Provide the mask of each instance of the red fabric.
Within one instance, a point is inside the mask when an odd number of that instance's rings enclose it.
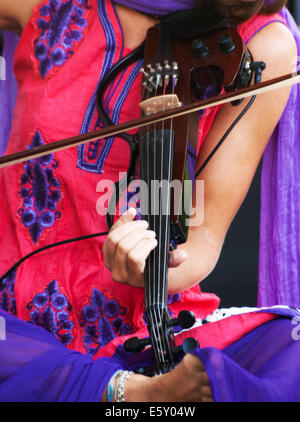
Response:
[[[277,317],[273,314],[267,313],[246,313],[248,314],[235,315],[216,322],[208,323],[190,330],[182,333],[177,336],[176,341],[177,344],[182,344],[183,339],[190,337],[196,338],[201,348],[210,347],[214,347],[221,350],[238,340],[257,327]]]
[[[16,314],[19,318],[44,326],[64,341],[67,346],[81,352],[89,352],[93,345],[92,355],[112,354],[116,346],[127,338],[128,330],[134,335],[145,332],[143,291],[112,282],[109,272],[103,264],[102,248],[104,237],[59,247],[39,254],[26,261],[18,268],[15,279],[8,282],[7,297],[0,290],[0,298],[11,311],[16,301]],[[63,43],[57,41],[47,26],[49,0],[43,0],[34,12],[21,37],[15,56],[15,72],[19,87],[12,132],[6,153],[12,153],[33,146],[35,142],[49,143],[79,134],[84,117],[104,65],[103,58],[108,48],[104,28],[97,15],[97,0],[89,0],[90,9],[80,9],[80,0],[71,2],[81,14],[67,15],[69,24],[64,33],[65,37],[73,31],[79,31],[81,35],[73,33],[74,40],[64,64],[59,64]],[[73,148],[56,153],[47,159],[17,165],[1,170],[0,179],[2,202],[0,213],[2,259],[0,265],[0,274],[4,273],[17,260],[36,249],[61,240],[107,230],[106,221],[100,202],[99,182],[106,180],[117,181],[119,172],[126,172],[129,158],[129,148],[123,140],[115,139],[101,174],[83,170],[78,163],[78,148]],[[202,318],[213,312],[219,305],[219,299],[213,294],[201,293],[198,286],[180,294],[170,306],[170,312],[176,316],[181,309],[193,310],[197,318]],[[140,77],[136,78],[122,109],[119,122],[135,119],[139,113],[137,98],[140,94]],[[112,2],[108,0],[105,4],[106,11],[113,28],[116,44],[113,59],[115,63],[124,54],[122,32]],[[217,110],[208,110],[200,121],[199,132],[200,145],[209,131]],[[131,72],[132,66],[112,89],[109,111],[113,113],[117,98]],[[242,35],[251,33],[273,18],[259,17],[240,27]],[[56,63],[46,72],[47,63],[40,43],[48,43],[48,56]],[[105,346],[97,343],[95,332],[101,331],[107,333],[105,338],[112,340]],[[237,330],[239,335],[253,327],[243,316],[243,327]],[[207,328],[203,327],[200,331],[208,335]],[[91,126],[97,121],[95,113]],[[85,26],[78,18],[86,20]],[[64,6],[69,2],[62,0]],[[46,32],[48,38],[42,39]]]

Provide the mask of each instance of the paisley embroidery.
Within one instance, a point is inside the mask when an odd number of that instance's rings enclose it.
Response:
[[[83,37],[83,31],[87,25],[87,21],[85,17],[85,11],[90,8],[88,5],[88,0],[49,0],[47,4],[42,5],[39,11],[39,17],[37,21],[37,26],[41,32],[39,38],[35,39],[34,44],[34,54],[39,62],[39,71],[42,78],[45,78],[53,68],[61,66],[73,55],[75,46]]]
[[[117,300],[108,298],[100,291],[98,289],[94,288],[91,296],[90,303],[83,307],[81,313],[80,324],[83,329],[85,334],[83,340],[88,354],[95,355],[99,349],[107,344],[118,336],[127,335],[131,333],[131,328],[129,324],[124,321],[124,317],[127,312],[125,308],[121,306]]]
[[[14,290],[16,274],[16,270],[12,270],[8,275],[8,276],[0,280],[0,308],[7,312],[8,312],[13,315],[17,315],[16,308],[16,303]]]
[[[113,144],[115,138],[109,138],[104,140],[94,142],[92,145],[88,144],[80,145],[78,148],[78,167],[86,171],[94,173],[103,173],[105,163]],[[123,84],[122,88],[114,104],[109,104],[113,101],[107,101],[106,107],[107,113],[110,107],[112,111],[110,117],[114,124],[118,124],[121,114],[122,108],[129,92],[141,69],[143,62],[140,60],[134,67],[127,78],[119,81],[120,87]],[[85,118],[81,131],[82,134],[90,131],[91,121],[94,120],[95,106],[94,106],[90,106],[86,114],[89,113],[89,119]],[[103,123],[98,118],[92,130],[98,130],[103,127]]]
[[[96,99],[98,87],[104,76],[114,63],[122,58],[123,50],[123,45],[120,51],[120,55],[116,57],[117,38],[111,20],[108,15],[108,9],[106,0],[98,0],[98,14],[100,23],[103,27],[106,39],[106,48],[98,83],[95,91],[92,96],[86,111],[81,127],[80,134],[87,133],[94,130],[99,130],[103,125],[98,116],[96,108]],[[114,124],[118,123],[120,118],[122,107],[134,82],[139,74],[143,64],[143,60],[139,60],[128,72],[123,72],[117,82],[118,92],[112,83],[103,97],[103,105],[107,113]],[[96,141],[91,144],[86,144],[78,146],[78,168],[88,172],[101,174],[104,170],[105,162],[114,142],[114,138],[109,138]]]
[[[57,209],[57,204],[61,198],[60,188],[60,184],[58,180],[54,175],[54,169],[58,168],[58,163],[54,158],[53,153],[39,158],[29,161],[24,164],[25,171],[21,176],[21,189],[19,193],[23,201],[22,206],[17,212],[21,217],[21,221],[24,226],[28,228],[29,232],[34,243],[37,243],[44,230],[53,226],[56,220],[61,217],[61,213]],[[44,144],[40,132],[37,131],[29,148],[42,145]]]
[[[74,335],[73,331],[74,327],[72,320],[70,320],[70,312],[72,311],[72,307],[65,295],[60,292],[57,281],[53,280],[47,287],[44,292],[40,292],[34,296],[31,302],[27,304],[27,308],[30,312],[30,318],[29,322],[42,327],[57,337],[63,344],[68,345],[72,342]]]

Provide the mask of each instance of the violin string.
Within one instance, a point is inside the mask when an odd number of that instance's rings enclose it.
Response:
[[[156,280],[155,285],[154,298],[157,306],[160,302],[160,288],[161,266],[161,247],[162,243],[161,232],[161,194],[160,189],[158,186],[157,196],[158,204],[155,204],[154,212],[155,216],[155,231],[158,232],[159,240],[158,242],[159,248],[155,248],[155,252],[157,259],[158,263]],[[155,183],[162,181],[162,169],[164,146],[163,136],[164,132],[164,123],[163,121],[161,135],[157,144],[161,146],[160,150],[160,154],[155,154],[154,157],[159,157],[160,161],[156,164],[158,164],[158,171],[155,177]],[[155,315],[156,319],[157,334],[159,342],[159,360],[165,363],[165,359],[162,341],[161,335],[160,337],[159,332],[159,327],[162,327],[162,311],[160,305]],[[158,226],[157,222],[156,209],[159,213],[158,220]],[[155,140],[157,135],[156,132],[156,126],[155,129]],[[156,202],[156,191],[154,195]],[[156,93],[157,96],[157,90]]]
[[[161,290],[162,296],[164,299],[165,289],[165,281],[166,283],[165,274],[165,270],[163,270],[163,276],[161,281],[162,285],[160,286]],[[164,95],[166,95],[166,90],[168,86],[168,82],[167,75],[165,75],[164,86]],[[164,269],[166,264],[165,259],[165,250],[163,250],[161,254],[163,257],[162,268]],[[160,222],[160,233],[162,230],[162,220],[161,222],[162,217],[161,216]],[[165,111],[165,99],[163,102],[163,111]],[[164,241],[164,248],[167,239],[165,236]],[[168,201],[168,185],[167,187],[167,203]],[[166,210],[166,214],[165,218],[167,218],[167,208]],[[164,129],[165,122],[163,122],[163,127]],[[161,162],[163,166],[163,158]],[[162,174],[163,173],[163,169],[161,169]],[[161,208],[161,215],[163,210]],[[169,156],[167,160],[170,160]],[[164,144],[164,141],[161,143]],[[165,234],[166,237],[166,231],[164,234]],[[165,67],[166,69],[166,65],[165,63]],[[166,152],[169,152],[169,148],[168,151]],[[170,140],[167,141],[170,142]],[[168,177],[167,180],[168,182]]]
[[[150,176],[149,173],[149,169],[147,164],[149,155],[149,131],[147,125],[144,130],[146,131],[146,140],[144,137],[142,148],[143,152],[142,157],[143,163],[140,164],[143,165],[144,178],[145,176],[145,172],[147,172],[146,180],[149,180]],[[145,299],[149,298],[149,284],[148,279],[149,281],[150,266],[150,262],[151,256],[146,260],[145,277],[145,289],[146,287],[145,295]],[[143,100],[145,99],[149,99],[150,95],[149,85],[148,84],[147,73],[143,71],[144,75],[144,79],[142,95]],[[144,191],[142,201],[144,198],[145,203],[143,205],[145,208],[149,203],[148,191]],[[145,114],[149,116],[149,113],[146,109]],[[144,95],[146,92],[146,96]],[[147,307],[147,302],[146,305]]]
[[[168,185],[168,196],[167,198],[168,202],[166,208],[166,212],[168,216],[168,221],[166,221],[165,232],[167,243],[165,241],[165,246],[167,250],[163,252],[165,253],[164,257],[167,262],[164,262],[164,268],[168,268],[164,272],[164,276],[163,289],[164,287],[163,296],[167,302],[167,294],[168,284],[168,270],[169,248],[169,237],[168,232],[170,224],[171,200],[171,185]],[[169,184],[172,176],[173,164],[173,117],[170,121],[170,128],[169,149],[168,172],[168,176],[167,178]],[[175,89],[174,78],[172,78],[172,103],[171,107],[174,108],[174,97]]]
[[[159,180],[161,181],[161,185],[159,191],[159,233],[161,250],[159,252],[159,277],[158,281],[159,285],[157,295],[158,293],[158,299],[159,303],[162,303],[161,292],[164,286],[164,271],[163,274],[163,278],[160,276],[162,275],[161,268],[165,269],[164,255],[165,241],[164,237],[162,242],[162,217],[163,219],[162,212],[163,214],[162,205],[162,200],[163,178],[164,174],[163,170],[164,156],[164,146],[165,140],[164,142],[165,123],[163,123],[162,137],[161,141],[160,172],[161,172]],[[163,309],[161,308],[160,312],[161,326],[162,328],[162,313]],[[165,364],[165,356],[163,353],[162,359]]]

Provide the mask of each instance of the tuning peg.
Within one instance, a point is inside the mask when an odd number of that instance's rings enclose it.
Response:
[[[194,54],[197,59],[202,59],[208,56],[210,53],[209,49],[205,43],[200,39],[194,39],[192,43],[192,47]]]
[[[151,344],[151,342],[150,338],[142,339],[137,338],[139,337],[134,337],[129,339],[124,342],[124,347],[125,351],[129,352],[133,352],[135,353],[143,351],[145,348],[147,346]]]
[[[192,312],[185,310],[184,310],[179,313],[178,318],[175,318],[169,321],[168,324],[171,328],[172,327],[179,325],[182,329],[186,329],[190,328],[195,324],[196,320],[194,315]]]
[[[191,337],[184,339],[182,346],[183,352],[186,354],[192,351],[196,348],[199,348],[200,346],[199,342],[195,339]]]
[[[178,355],[182,353],[186,354],[189,353],[195,349],[195,348],[200,347],[199,342],[195,339],[191,337],[189,337],[184,340],[181,346],[179,346],[172,348],[172,354],[174,355]]]
[[[221,51],[224,54],[228,54],[234,51],[235,49],[235,45],[233,41],[230,36],[226,34],[222,34],[219,38],[219,40],[218,40]]]

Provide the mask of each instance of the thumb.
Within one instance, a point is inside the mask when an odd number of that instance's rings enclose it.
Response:
[[[168,266],[172,268],[173,267],[177,267],[188,258],[188,255],[186,251],[185,250],[177,249],[172,251],[169,254],[169,262]]]

